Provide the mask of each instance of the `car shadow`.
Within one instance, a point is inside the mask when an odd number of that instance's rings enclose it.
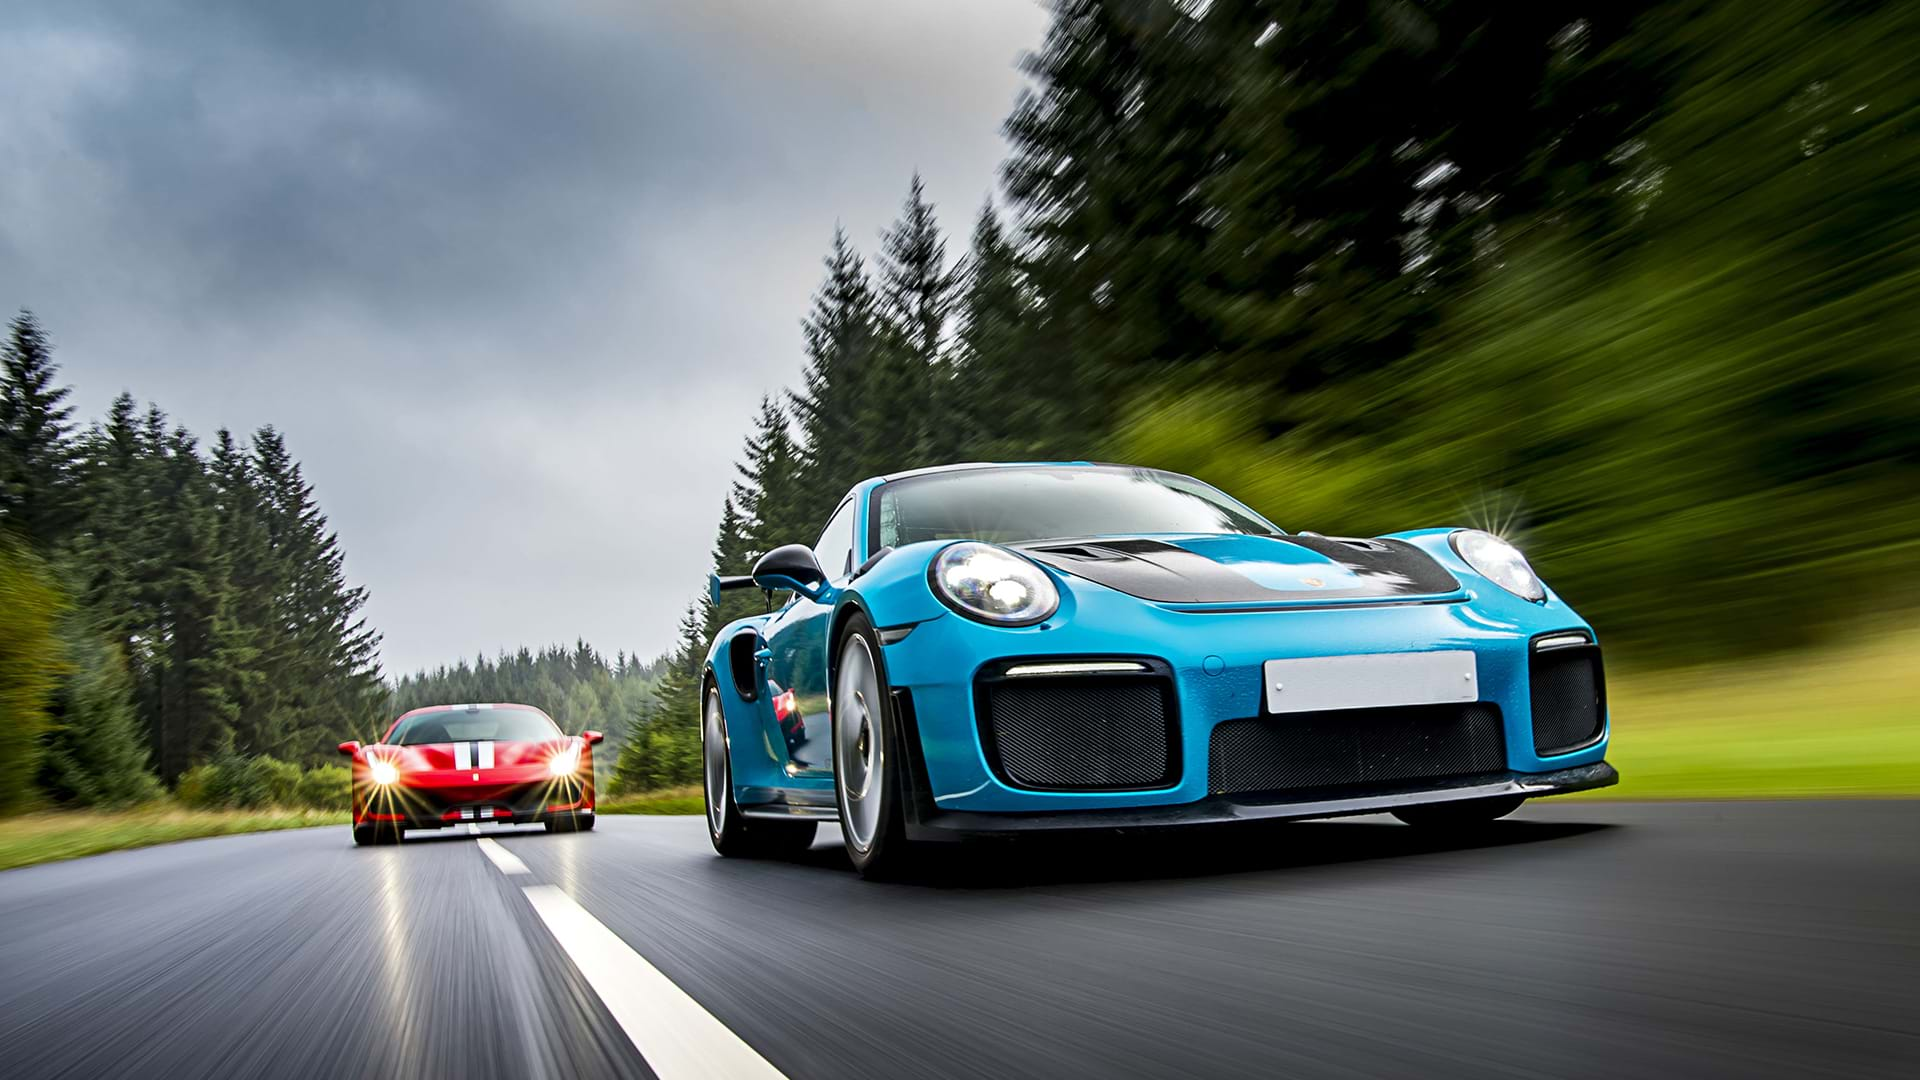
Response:
[[[928,845],[912,871],[887,884],[950,889],[999,889],[1068,884],[1116,883],[1292,870],[1448,853],[1505,849],[1599,837],[1620,827],[1602,822],[1499,821],[1465,830],[1438,831],[1373,820],[1319,820],[1187,827],[1142,832],[1033,836],[1016,839]],[[813,848],[791,861],[805,866],[851,874],[850,861],[836,835],[828,832]]]

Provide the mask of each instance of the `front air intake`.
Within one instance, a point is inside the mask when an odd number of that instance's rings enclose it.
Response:
[[[1013,662],[997,666],[977,679],[975,692],[982,743],[994,772],[1004,783],[1023,789],[1073,791],[1151,789],[1172,786],[1179,778],[1177,703],[1171,672],[1156,662],[1130,659],[1123,662]]]
[[[1543,636],[1535,640],[1529,670],[1533,741],[1536,753],[1542,757],[1570,752],[1595,743],[1603,734],[1605,719],[1604,682],[1599,648],[1583,635],[1558,634]]]
[[[1411,706],[1300,713],[1226,721],[1213,728],[1209,750],[1209,791],[1214,794],[1281,793],[1400,784],[1500,772],[1506,767],[1502,719],[1496,706],[1485,702],[1462,705]]]

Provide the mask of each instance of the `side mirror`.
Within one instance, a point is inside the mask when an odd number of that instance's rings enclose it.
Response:
[[[350,757],[358,753],[361,748],[361,744],[357,741],[349,741],[339,743],[337,748],[340,753]]]
[[[803,544],[789,544],[772,550],[762,556],[753,568],[752,579],[755,584],[766,590],[790,589],[814,601],[819,601],[826,594],[827,576],[820,566],[811,548]]]
[[[598,731],[589,730],[582,732],[582,737],[588,746],[599,745],[604,739],[604,734]]]

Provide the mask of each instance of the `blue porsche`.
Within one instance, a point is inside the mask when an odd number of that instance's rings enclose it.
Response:
[[[773,855],[810,846],[818,821],[838,821],[852,864],[869,877],[893,872],[936,841],[1058,830],[1121,829],[1390,812],[1412,825],[1458,828],[1508,815],[1526,799],[1614,784],[1600,651],[1593,629],[1537,577],[1519,550],[1483,530],[1433,528],[1362,539],[1285,531],[1212,486],[1171,472],[1101,463],[963,464],[867,479],[848,492],[815,542],[770,550],[744,577],[714,577],[712,592],[749,587],[788,594],[783,607],[723,626],[709,648],[702,692],[705,799],[711,840],[722,855]]]

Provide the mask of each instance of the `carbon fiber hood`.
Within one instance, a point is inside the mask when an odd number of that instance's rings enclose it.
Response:
[[[1419,548],[1402,540],[1225,534],[1188,536],[1054,540],[1014,545],[1025,554],[1057,570],[1153,602],[1203,604],[1268,603],[1362,599],[1399,600],[1438,597],[1457,592],[1461,586],[1451,573]]]

